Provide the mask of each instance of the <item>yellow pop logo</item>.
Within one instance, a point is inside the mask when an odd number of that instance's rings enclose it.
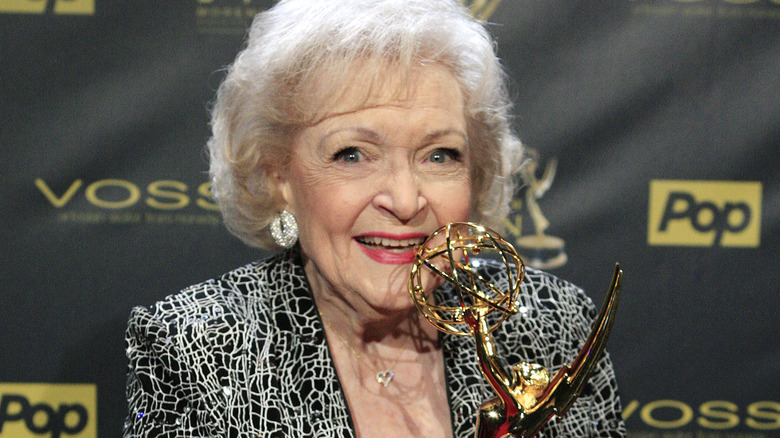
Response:
[[[0,13],[40,14],[44,14],[49,6],[49,3],[54,2],[50,9],[54,14],[69,15],[93,15],[95,11],[95,0],[0,0]]]
[[[50,438],[72,437],[77,438],[95,438],[97,434],[97,389],[95,384],[48,384],[26,383],[0,383],[0,438],[10,437],[17,438],[39,438],[43,436]]]
[[[650,182],[648,232],[648,244],[653,245],[747,247],[758,247],[760,243],[760,228],[762,187],[760,182],[710,181],[654,180]]]

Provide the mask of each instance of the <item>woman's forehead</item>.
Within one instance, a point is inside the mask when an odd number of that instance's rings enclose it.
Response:
[[[416,98],[443,91],[452,94],[462,107],[463,100],[459,85],[456,78],[447,68],[440,64],[416,65],[410,68],[406,68],[386,62],[358,63],[354,62],[337,69],[329,69],[317,73],[305,87],[301,97],[306,108],[306,118],[308,123],[315,123],[319,120],[338,114],[351,112],[359,109],[389,104],[409,104]]]

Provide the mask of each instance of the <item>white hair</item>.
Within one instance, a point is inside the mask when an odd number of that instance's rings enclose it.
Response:
[[[512,177],[519,165],[522,153],[521,143],[511,131],[508,117],[510,102],[505,84],[505,75],[495,54],[493,41],[484,26],[470,15],[467,8],[453,0],[282,0],[272,8],[257,15],[251,26],[245,48],[239,53],[218,90],[211,120],[213,136],[208,142],[212,188],[228,229],[249,245],[270,249],[275,247],[268,232],[268,225],[284,206],[281,197],[267,175],[267,170],[288,164],[292,136],[304,126],[316,120],[327,108],[313,108],[310,90],[323,88],[323,79],[333,81],[324,86],[325,92],[338,93],[351,85],[343,80],[355,66],[375,81],[382,81],[389,63],[407,74],[422,65],[437,63],[446,67],[460,84],[465,100],[473,191],[472,219],[488,226],[499,226],[507,214],[514,187]]]

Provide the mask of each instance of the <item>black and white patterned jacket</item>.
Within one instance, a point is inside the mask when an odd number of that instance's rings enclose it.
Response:
[[[355,437],[355,432],[313,298],[297,252],[289,251],[235,270],[221,277],[190,287],[148,308],[138,307],[132,310],[126,334],[129,368],[127,388],[129,411],[124,430],[125,437]],[[492,334],[508,363],[535,362],[545,366],[552,374],[575,358],[589,331],[597,310],[580,289],[545,273],[529,269],[523,282],[519,305],[521,310]],[[604,355],[586,391],[562,419],[553,418],[538,437],[623,437],[625,432],[613,369],[609,357]],[[473,437],[477,409],[483,401],[495,396],[478,369],[472,338],[441,335],[454,436],[458,438]],[[504,280],[499,273],[492,278],[499,287]]]

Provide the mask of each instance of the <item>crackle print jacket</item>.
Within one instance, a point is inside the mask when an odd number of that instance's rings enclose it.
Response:
[[[297,251],[292,250],[237,269],[219,278],[189,287],[149,308],[137,307],[131,313],[126,334],[129,367],[127,389],[129,411],[124,428],[124,437],[355,437],[354,428],[312,295]],[[507,363],[534,362],[545,366],[552,375],[575,358],[589,331],[597,310],[581,290],[546,273],[529,269],[523,281],[519,302],[520,311],[492,333]],[[624,437],[625,433],[615,377],[609,357],[606,353],[584,392],[563,418],[553,418],[537,436],[542,437]],[[482,402],[495,396],[478,369],[473,337],[441,335],[454,437],[473,437],[477,410]],[[485,274],[500,288],[507,286],[506,273],[489,266]],[[438,300],[448,296],[444,291]]]

